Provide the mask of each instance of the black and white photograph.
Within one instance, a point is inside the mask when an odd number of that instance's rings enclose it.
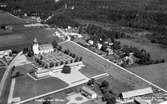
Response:
[[[167,104],[167,0],[0,0],[0,104]]]

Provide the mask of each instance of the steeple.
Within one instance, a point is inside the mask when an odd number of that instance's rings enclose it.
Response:
[[[38,44],[37,38],[35,37],[33,41],[34,44]]]

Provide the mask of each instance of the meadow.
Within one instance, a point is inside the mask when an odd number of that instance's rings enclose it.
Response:
[[[166,83],[167,79],[166,75],[167,77],[167,63],[164,63],[160,64],[156,64],[150,65],[140,66],[129,68],[128,69],[133,72],[139,75],[140,76],[141,76],[146,79],[160,86],[165,89],[167,89],[167,85]]]
[[[0,50],[8,49],[21,50],[25,47],[26,47],[30,46],[33,42],[33,39],[36,37],[38,39],[39,43],[43,43],[50,42],[54,39],[54,36],[52,35],[55,31],[54,30],[50,30],[43,28],[28,28],[24,29],[21,29],[15,30],[11,33],[2,35],[0,35]]]

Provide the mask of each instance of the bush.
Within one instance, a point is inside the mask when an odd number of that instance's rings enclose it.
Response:
[[[64,66],[61,72],[67,74],[71,73],[71,67],[67,65],[64,65]]]
[[[105,80],[101,83],[100,88],[105,87],[103,88],[108,88],[109,86],[109,82]]]

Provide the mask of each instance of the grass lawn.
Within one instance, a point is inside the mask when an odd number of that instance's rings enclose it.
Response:
[[[23,74],[25,74],[33,70],[33,66],[30,64],[24,64],[26,65],[18,66],[15,68],[16,73],[18,71]]]
[[[14,93],[13,97],[21,97],[21,100],[23,100],[39,95],[54,91],[68,86],[68,84],[57,78],[54,78],[52,77],[40,80],[34,80],[28,76],[26,75],[24,76],[23,76],[16,78],[16,82],[15,86]]]
[[[146,42],[142,41],[140,41],[142,42],[138,41],[130,39],[117,39],[122,43],[120,44],[125,45],[134,46],[140,49],[144,49],[148,52],[149,52],[152,58],[152,59],[157,60],[163,59],[167,60],[167,49],[163,48],[162,48],[156,44],[153,44],[149,42],[144,41]]]
[[[167,76],[166,78],[167,74],[167,63],[164,63],[160,64],[156,64],[152,65],[140,66],[130,68],[129,70],[135,73],[136,73],[146,79],[158,85],[167,90],[167,82],[166,84],[167,80]]]
[[[93,77],[94,76],[99,75],[104,73],[104,71],[96,69],[97,68],[93,68],[95,67],[89,64],[84,62],[85,67],[81,68],[83,69],[78,70],[83,74],[89,78]]]
[[[4,74],[5,70],[5,68],[1,68],[0,71],[0,82]]]
[[[140,79],[128,73],[116,66],[112,64],[107,61],[102,59],[103,58],[98,57],[92,53],[86,50],[71,42],[67,42],[63,44],[61,44],[63,48],[71,50],[71,52],[73,52],[77,54],[78,55],[83,57],[83,62],[86,63],[87,63],[94,67],[94,69],[100,70],[106,72],[110,74],[114,80],[116,80],[117,83],[121,83],[119,87],[121,88],[125,86],[124,84],[128,85],[129,86],[128,89],[124,89],[127,90],[132,89],[136,89],[148,87],[149,86],[148,83],[147,83]]]

